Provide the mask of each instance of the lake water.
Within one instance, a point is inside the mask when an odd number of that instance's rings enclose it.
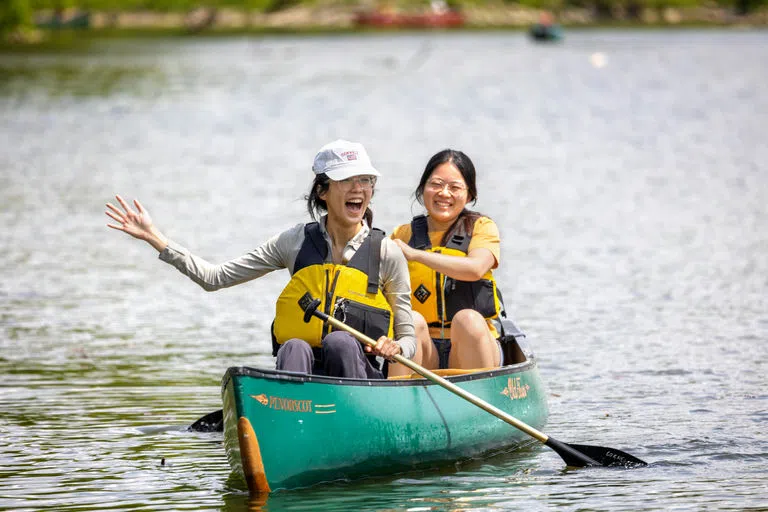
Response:
[[[572,31],[560,45],[535,45],[518,32],[193,39],[107,40],[70,52],[0,55],[0,212],[2,223],[0,299],[0,510],[463,510],[768,510],[768,147],[768,31]],[[502,232],[502,261],[497,276],[515,320],[534,344],[552,410],[544,432],[565,442],[615,446],[651,463],[648,468],[565,470],[561,459],[545,446],[437,470],[250,498],[230,473],[219,434],[188,433],[183,428],[220,405],[220,380],[227,366],[273,366],[268,333],[275,299],[288,277],[283,271],[239,287],[208,294],[160,260],[151,247],[105,227],[104,204],[117,193],[141,200],[165,234],[211,260],[223,261],[246,252],[280,230],[307,219],[303,197],[311,181],[310,163],[318,147],[338,137],[364,142],[382,175],[373,201],[377,225],[388,231],[421,211],[410,196],[429,156],[446,147],[463,149],[479,170],[479,209],[496,220]]]

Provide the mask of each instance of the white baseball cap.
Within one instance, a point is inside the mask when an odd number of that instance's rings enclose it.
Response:
[[[381,176],[379,172],[373,167],[366,151],[362,144],[339,139],[322,147],[315,157],[312,169],[316,175],[325,173],[332,181],[340,181],[354,176],[365,175]]]

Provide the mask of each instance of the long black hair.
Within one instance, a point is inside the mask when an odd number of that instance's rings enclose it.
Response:
[[[474,205],[477,201],[476,171],[473,163],[469,157],[461,151],[452,149],[445,149],[432,156],[426,165],[414,194],[414,198],[423,206],[423,194],[427,182],[436,168],[444,163],[452,163],[460,172],[467,186],[468,199]],[[484,215],[465,208],[451,227],[446,231],[442,242],[442,246],[452,236],[459,222],[463,222],[466,232],[471,234],[476,220]]]
[[[308,212],[311,218],[316,221],[318,217],[327,212],[327,202],[319,196],[328,191],[331,179],[324,173],[315,176],[309,193],[305,197]],[[373,213],[369,206],[365,210],[364,217],[369,227],[372,227]],[[375,190],[372,190],[372,197]]]

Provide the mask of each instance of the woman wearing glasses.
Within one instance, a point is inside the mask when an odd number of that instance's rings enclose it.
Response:
[[[387,359],[397,354],[409,358],[414,356],[416,344],[411,314],[409,279],[407,263],[395,242],[384,237],[383,232],[371,227],[372,213],[369,206],[379,172],[373,167],[363,145],[338,139],[322,148],[315,157],[313,168],[315,178],[306,200],[312,222],[299,224],[273,237],[256,249],[236,259],[217,265],[205,261],[167,238],[155,227],[147,210],[135,199],[133,209],[121,196],[115,196],[120,207],[108,203],[106,214],[117,222],[108,226],[147,242],[159,251],[161,260],[171,264],[208,292],[244,283],[278,269],[288,268],[292,278],[277,300],[275,320],[272,326],[273,352],[278,370],[356,378],[384,378],[375,356]],[[300,304],[314,298],[321,299],[319,309],[338,318],[378,341],[376,347],[364,349],[347,331],[329,332],[322,321],[313,317],[308,324],[303,321],[304,313]]]
[[[426,208],[427,214],[415,217],[411,222],[397,227],[391,235],[408,259],[417,342],[417,350],[413,360],[427,368],[485,368],[499,366],[501,362],[500,346],[497,341],[499,334],[491,320],[498,317],[503,307],[491,270],[498,266],[500,251],[499,230],[490,218],[465,208],[477,199],[474,164],[462,151],[447,149],[436,154],[429,160],[414,193],[416,200]],[[399,375],[409,372],[403,365],[390,365],[390,375]]]

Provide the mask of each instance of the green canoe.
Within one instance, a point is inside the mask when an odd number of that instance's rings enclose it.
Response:
[[[252,493],[298,488],[335,480],[396,473],[474,457],[528,443],[532,438],[440,386],[420,377],[380,380],[345,379],[245,367],[232,367],[227,370],[222,383],[225,449],[233,470],[241,476]],[[546,397],[535,359],[519,336],[505,347],[505,360],[520,361],[504,367],[479,371],[451,370],[436,371],[451,382],[535,428],[543,427],[548,414]]]

